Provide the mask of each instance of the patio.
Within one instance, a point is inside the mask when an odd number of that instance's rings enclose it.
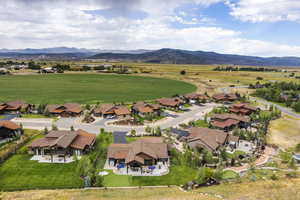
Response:
[[[136,168],[128,167],[125,165],[120,165],[120,164],[116,166],[109,165],[108,162],[106,162],[105,167],[105,169],[112,169],[115,174],[120,175],[142,176],[160,176],[165,175],[169,173],[169,168],[168,164],[164,164],[161,162],[157,163],[157,165],[149,166],[143,166],[142,168],[138,167]]]
[[[76,161],[73,158],[73,156],[66,156],[65,158],[61,156],[53,155],[53,162],[51,159],[51,155],[43,155],[45,156],[39,155],[35,155],[29,160],[34,160],[39,162],[40,163],[70,163]],[[79,157],[78,159],[80,159]]]

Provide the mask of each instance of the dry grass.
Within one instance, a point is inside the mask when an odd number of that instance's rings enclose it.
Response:
[[[300,122],[298,119],[285,115],[282,118],[272,121],[270,125],[268,139],[267,137],[269,145],[270,144],[275,144],[281,147],[287,149],[285,148],[295,147],[300,141],[300,131],[299,133],[300,127]]]
[[[121,189],[99,190],[58,190],[28,191],[5,193],[2,194],[2,200],[64,200],[70,200],[68,199],[77,200],[94,200],[98,199],[105,200],[136,200],[134,199],[143,200],[200,200],[218,200],[215,197],[205,196],[201,194],[195,194],[193,193],[180,191],[178,188],[159,188],[153,189]]]
[[[224,184],[216,186],[208,187],[197,190],[199,192],[205,192],[222,195],[225,199],[230,200],[300,200],[300,179],[291,179],[287,180],[282,178],[281,180],[273,181],[270,180],[266,181],[260,181],[244,183],[240,184],[236,183],[232,184]]]

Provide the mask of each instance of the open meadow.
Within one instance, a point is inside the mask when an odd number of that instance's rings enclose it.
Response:
[[[110,102],[128,102],[144,100],[150,100],[162,97],[169,97],[178,94],[183,94],[191,92],[197,89],[194,85],[180,81],[158,78],[123,75],[109,75],[89,74],[67,74],[45,75],[26,75],[4,76],[0,77],[0,101],[16,100],[19,99],[24,100],[30,103],[57,103],[75,102],[85,104],[85,103]]]

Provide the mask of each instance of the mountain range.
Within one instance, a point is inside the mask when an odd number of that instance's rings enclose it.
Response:
[[[95,59],[114,60],[136,62],[156,63],[171,64],[219,64],[261,66],[291,66],[293,67],[300,66],[300,57],[267,57],[248,56],[228,54],[222,54],[213,52],[199,51],[191,51],[185,50],[164,48],[159,50],[147,50],[143,49],[135,50],[112,50],[90,49],[79,48],[58,47],[54,48],[32,49],[0,49],[0,57],[27,58],[31,58],[64,59]]]

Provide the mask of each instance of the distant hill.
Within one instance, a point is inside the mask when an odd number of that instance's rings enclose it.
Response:
[[[197,51],[191,51],[175,49],[161,49],[154,51],[141,53],[137,54],[119,53],[102,53],[94,55],[89,58],[93,59],[97,59],[118,60],[140,62],[154,63],[177,64],[226,64],[241,65],[264,66],[300,66],[300,57],[269,57],[269,58],[250,56],[233,55],[229,54],[221,54],[213,52]]]
[[[67,54],[84,53],[88,54],[107,53],[122,53],[137,54],[141,53],[150,52],[150,50],[139,49],[135,50],[113,50],[91,49],[79,48],[59,47],[56,47],[52,48],[48,48],[34,49],[30,48],[22,49],[0,49],[0,54],[10,53],[27,54]]]

